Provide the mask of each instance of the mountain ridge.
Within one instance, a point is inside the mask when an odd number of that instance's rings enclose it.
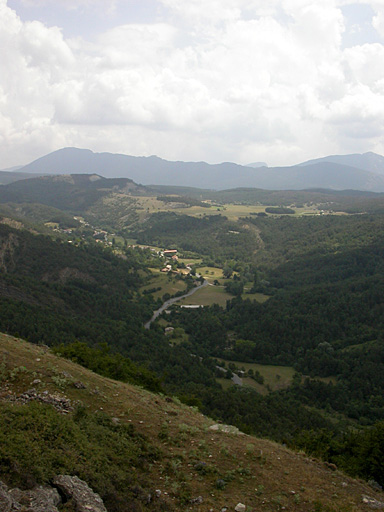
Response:
[[[122,154],[102,153],[95,153],[88,149],[70,148],[63,148],[40,158],[21,168],[17,172],[33,172],[43,174],[61,174],[92,173],[99,174],[107,178],[129,178],[140,184],[147,185],[169,185],[198,187],[221,190],[240,187],[252,187],[273,190],[305,189],[309,188],[354,189],[378,192],[384,192],[384,157],[381,157],[383,166],[375,165],[376,173],[350,164],[336,162],[324,159],[294,166],[280,167],[261,167],[253,168],[229,162],[217,164],[209,164],[205,162],[196,162],[168,161],[156,156],[144,157],[136,157]],[[381,162],[380,158],[375,159]]]
[[[380,174],[384,174],[384,157],[373,152],[367,152],[362,154],[332,155],[306,161],[296,165],[302,166],[306,166],[324,162],[335,163],[343,165],[348,165],[370,172]]]

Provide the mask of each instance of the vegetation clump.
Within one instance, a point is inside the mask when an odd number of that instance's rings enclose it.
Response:
[[[73,415],[61,415],[51,407],[37,403],[32,403],[27,406],[10,405],[0,402],[0,473],[5,476],[9,485],[31,488],[37,484],[48,483],[58,474],[73,474],[84,480],[101,495],[109,512],[130,511],[136,500],[135,496],[137,487],[148,487],[149,483],[138,477],[136,468],[144,468],[159,458],[160,454],[143,436],[136,433],[132,425],[113,423],[111,418],[103,413],[91,414],[83,407],[79,406]]]

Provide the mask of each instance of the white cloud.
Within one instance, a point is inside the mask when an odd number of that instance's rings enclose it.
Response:
[[[381,36],[382,37],[384,37],[384,6],[377,6],[376,9],[376,14],[373,19],[373,26],[376,30]]]
[[[384,89],[384,74],[380,65],[384,57],[384,46],[378,43],[343,49],[341,43],[345,24],[339,6],[345,2],[333,0],[272,0],[267,3],[263,0],[161,0],[169,14],[155,23],[130,23],[126,20],[90,41],[81,38],[66,39],[58,27],[49,28],[39,21],[22,22],[4,0],[0,0],[0,45],[7,50],[1,54],[0,93],[0,131],[2,167],[31,159],[65,145],[88,147],[93,150],[127,152],[134,154],[157,154],[165,158],[216,161],[231,160],[243,162],[261,160],[274,164],[292,163],[325,153],[344,152],[355,145],[363,150],[384,150],[381,142]],[[88,8],[106,5],[103,0],[83,0],[75,5]],[[373,3],[376,30],[380,30],[381,10]],[[33,4],[48,5],[48,0],[22,0]],[[76,4],[65,1],[57,3],[71,7]]]
[[[92,9],[102,9],[106,12],[113,11],[116,7],[118,0],[19,0],[21,4],[30,7],[43,7],[52,8],[54,3],[56,7],[60,7],[67,10]]]

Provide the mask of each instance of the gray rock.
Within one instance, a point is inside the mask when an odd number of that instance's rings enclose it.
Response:
[[[47,391],[43,391],[42,393],[38,393],[35,388],[32,388],[19,395],[13,395],[8,398],[9,401],[24,404],[26,404],[32,401],[36,401],[47,404],[53,406],[59,413],[66,414],[74,410],[70,399],[56,394],[51,394]]]
[[[190,502],[192,504],[199,505],[203,503],[203,501],[204,501],[202,496],[198,496],[198,497],[191,499]]]
[[[238,512],[245,512],[246,508],[246,506],[244,504],[240,503],[238,503],[235,508],[235,511]]]
[[[210,430],[215,431],[223,432],[224,433],[235,434],[235,435],[240,433],[239,429],[236,427],[231,425],[219,424],[214,424],[209,427]]]
[[[17,488],[10,490],[9,495],[13,503],[13,509],[17,510],[22,507],[27,507],[29,512],[58,512],[57,506],[61,503],[61,499],[57,490],[50,487],[44,487],[40,486],[30,490],[23,491]]]
[[[384,509],[384,502],[381,502],[371,497],[362,495],[362,502],[367,505],[371,508],[373,509],[380,510]]]
[[[4,483],[0,482],[0,510],[3,512],[8,512],[10,511],[12,507],[13,501],[8,492],[8,488],[7,487]]]
[[[78,382],[74,382],[74,384],[73,384],[75,388],[80,389],[86,389],[86,385],[82,382],[80,381],[76,381]]]
[[[76,476],[61,475],[54,478],[53,485],[61,491],[68,500],[72,499],[75,505],[77,512],[107,512],[102,500],[99,495],[92,491],[92,489],[83,481]]]

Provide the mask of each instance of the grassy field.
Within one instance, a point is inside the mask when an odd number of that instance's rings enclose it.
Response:
[[[227,300],[232,300],[233,296],[225,292],[224,287],[220,286],[207,286],[200,289],[195,293],[191,296],[182,300],[177,304],[196,304],[200,305],[207,306],[211,305],[215,303],[221,306],[225,306]]]
[[[235,221],[242,217],[246,217],[256,213],[265,212],[265,208],[269,205],[247,205],[228,203],[219,207],[213,206],[209,208],[199,206],[172,208],[170,208],[169,203],[166,203],[159,201],[154,197],[141,197],[137,199],[137,206],[141,209],[137,211],[142,222],[149,215],[156,212],[167,211],[172,211],[179,214],[184,214],[196,217],[207,215],[217,215],[219,212],[230,220]],[[316,205],[299,208],[294,208],[295,212],[295,216],[306,215],[315,215],[320,213]]]
[[[139,289],[142,294],[146,290],[161,287],[161,289],[157,291],[152,294],[155,299],[160,298],[166,293],[173,295],[178,292],[186,290],[186,285],[184,281],[176,279],[175,277],[169,277],[167,273],[163,273],[156,269],[150,269],[152,273],[149,283]]]
[[[197,304],[205,306],[216,304],[225,307],[227,300],[231,300],[234,296],[226,292],[224,286],[225,279],[222,278],[222,269],[211,267],[199,267],[198,272],[211,284],[199,290],[191,296],[181,300],[177,303],[186,305],[193,304]],[[161,289],[152,294],[155,299],[160,298],[166,293],[173,295],[179,291],[187,290],[184,282],[174,277],[170,279],[168,274],[160,272],[158,269],[151,268],[152,275],[148,283],[139,289],[142,294],[145,290],[161,287]],[[243,299],[255,300],[261,303],[266,301],[269,297],[260,293],[251,294],[245,293],[241,295]],[[218,280],[221,285],[213,286],[213,280]]]
[[[254,300],[260,303],[263,303],[267,301],[270,297],[270,296],[260,293],[247,293],[247,289],[246,287],[244,288],[245,292],[241,296],[243,300],[244,300],[248,299],[252,301]]]
[[[257,384],[253,379],[247,377],[243,379],[243,384],[255,388],[259,392],[263,394],[273,391],[289,387],[292,382],[292,379],[295,372],[294,368],[290,367],[273,365],[263,365],[256,363],[247,363],[232,361],[226,361],[223,359],[217,359],[221,362],[225,361],[227,368],[229,363],[234,363],[239,370],[247,371],[251,368],[254,372],[258,371],[264,379],[264,385]],[[220,382],[227,379],[220,379]]]
[[[203,266],[205,267],[199,267],[197,268],[197,272],[203,276],[203,277],[209,281],[213,281],[216,279],[218,280],[223,278],[223,272],[221,268],[211,267]]]

